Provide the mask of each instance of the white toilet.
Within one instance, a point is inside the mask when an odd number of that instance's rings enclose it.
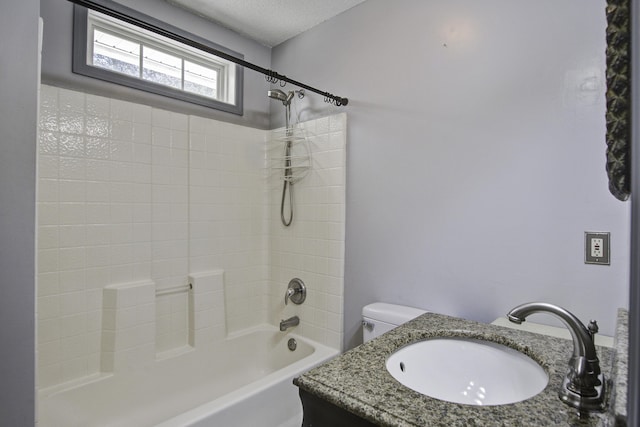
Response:
[[[391,330],[400,325],[428,311],[420,309],[406,306],[376,302],[363,307],[362,311],[363,321],[363,342],[366,342],[381,335],[386,332]]]

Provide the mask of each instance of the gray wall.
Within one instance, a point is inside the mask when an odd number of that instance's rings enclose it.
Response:
[[[244,70],[244,115],[240,116],[128,88],[71,73],[72,17],[73,4],[66,0],[41,0],[41,15],[45,22],[45,31],[43,51],[42,82],[53,85],[121,99],[188,114],[192,114],[238,124],[264,129],[269,128],[269,103],[266,94],[268,87],[263,75],[249,70]],[[265,68],[270,68],[271,49],[238,34],[163,1],[155,0],[120,0],[119,3],[199,36],[244,55],[245,60]]]
[[[0,4],[0,41],[0,117],[0,343],[0,376],[2,383],[0,390],[0,426],[28,426],[34,424],[34,382],[35,332],[34,328],[35,255],[34,251],[35,231],[35,202],[37,99],[37,42],[39,7],[39,0],[25,0],[18,2],[3,0]]]
[[[522,301],[543,300],[564,306],[583,319],[597,318],[604,334],[613,335],[617,307],[628,305],[630,204],[617,201],[607,191],[604,136],[605,0],[485,0],[452,0],[444,2],[370,0],[273,49],[272,66],[327,91],[348,97],[347,212],[345,296],[345,348],[360,343],[360,315],[363,305],[377,300],[403,304],[482,321],[491,321]],[[609,267],[584,265],[584,231],[611,231],[612,261]],[[302,119],[331,113],[337,107],[327,107],[319,97],[309,95],[297,109]],[[541,315],[532,320],[546,323],[551,319]],[[281,120],[281,112],[272,106],[274,117]]]

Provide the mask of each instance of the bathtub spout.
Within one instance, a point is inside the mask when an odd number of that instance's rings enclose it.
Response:
[[[286,331],[288,328],[293,327],[299,325],[300,321],[299,317],[298,316],[294,316],[290,318],[285,320],[281,320],[280,325],[280,331]]]

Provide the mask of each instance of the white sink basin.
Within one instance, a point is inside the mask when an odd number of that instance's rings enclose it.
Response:
[[[400,349],[387,358],[386,367],[390,374],[403,385],[425,395],[445,401],[471,405],[500,405],[518,402],[537,395],[545,388],[548,382],[548,377],[543,368],[526,355],[503,345],[487,341],[462,338],[437,338],[414,343]]]

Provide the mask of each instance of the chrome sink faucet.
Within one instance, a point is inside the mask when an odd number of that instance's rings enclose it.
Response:
[[[285,320],[281,320],[279,327],[280,327],[280,331],[286,331],[288,328],[293,327],[299,325],[300,321],[299,317],[298,316],[294,316],[290,318]]]
[[[548,303],[538,302],[521,304],[513,309],[506,315],[511,322],[519,324],[525,321],[526,317],[534,313],[548,313],[560,318],[570,331],[573,342],[573,354],[569,361],[569,370],[563,382],[559,395],[560,399],[568,405],[576,408],[580,411],[600,411],[604,409],[605,381],[600,369],[594,342],[594,336],[598,329],[596,321],[592,320],[587,327],[574,315],[565,309]]]

